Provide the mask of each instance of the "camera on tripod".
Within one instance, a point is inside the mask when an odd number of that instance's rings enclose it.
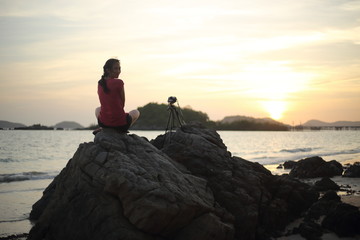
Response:
[[[171,141],[171,134],[174,129],[175,131],[176,126],[181,127],[186,124],[183,118],[183,117],[179,103],[177,103],[178,107],[177,108],[174,104],[177,102],[177,98],[174,96],[170,96],[168,99],[168,104],[169,104],[167,109],[169,112],[169,117],[167,123],[165,134],[168,133],[168,137],[165,140],[167,139],[169,144]]]
[[[177,99],[175,96],[170,96],[168,99],[168,103],[171,105],[175,103],[176,103]]]

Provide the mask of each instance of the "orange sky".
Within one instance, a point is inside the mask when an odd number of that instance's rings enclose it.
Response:
[[[298,124],[313,119],[331,122],[341,120],[360,121],[360,1],[270,1],[258,0],[248,2],[232,0],[183,1],[179,2],[134,0],[130,1],[107,0],[101,1],[90,1],[2,0],[0,10],[0,62],[0,119],[27,124],[40,123],[46,125],[52,125],[64,120],[76,121],[85,126],[96,122],[93,111],[99,104],[96,91],[97,81],[102,73],[102,66],[108,58],[115,57],[121,59],[122,71],[121,77],[125,83],[127,111],[151,102],[166,103],[168,96],[177,96],[181,107],[190,106],[195,110],[206,112],[212,120],[221,120],[224,116],[241,115],[256,117],[272,117],[289,124]]]

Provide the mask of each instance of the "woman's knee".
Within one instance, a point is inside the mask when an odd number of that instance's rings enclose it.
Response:
[[[139,118],[140,114],[141,113],[137,110],[133,110],[129,112],[129,114],[132,118],[132,122],[134,122]]]
[[[95,110],[95,114],[96,118],[98,118],[100,114],[101,108],[102,107],[97,107]]]

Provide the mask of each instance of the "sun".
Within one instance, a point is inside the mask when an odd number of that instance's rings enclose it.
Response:
[[[287,105],[285,101],[275,101],[272,100],[268,101],[262,101],[261,103],[263,107],[269,114],[272,119],[278,120],[282,118],[283,117],[283,113],[286,111]]]

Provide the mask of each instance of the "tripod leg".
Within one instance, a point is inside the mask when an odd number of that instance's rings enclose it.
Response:
[[[175,127],[175,122],[174,109],[172,109],[172,119],[171,132]]]
[[[165,135],[165,141],[169,143],[170,145],[171,141],[171,136],[174,125],[174,117],[173,112],[171,107],[170,109],[170,114],[169,116],[167,129],[166,131],[167,135]],[[170,123],[170,128],[168,127],[169,125]]]
[[[169,130],[169,126],[171,119],[171,111],[170,111],[167,123],[165,133]]]
[[[178,111],[175,109],[176,116],[180,127],[182,127],[182,123],[180,119]]]

